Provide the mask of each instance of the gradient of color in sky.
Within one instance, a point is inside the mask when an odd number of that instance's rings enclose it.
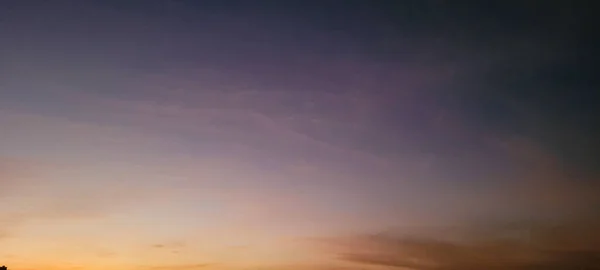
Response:
[[[12,269],[365,269],[385,267],[416,269],[543,269],[559,264],[565,267],[599,265],[590,258],[599,254],[597,227],[582,229],[578,225],[594,224],[600,204],[598,176],[598,84],[592,70],[594,48],[590,2],[516,1],[149,1],[8,1],[0,5],[0,262]],[[517,240],[490,243],[481,233],[514,221],[548,224],[550,220],[561,224],[569,244],[556,240],[556,232],[536,238],[555,253],[524,247]],[[466,234],[478,244],[465,247],[451,238]],[[402,235],[420,239],[408,241]]]

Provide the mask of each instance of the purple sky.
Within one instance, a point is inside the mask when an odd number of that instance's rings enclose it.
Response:
[[[596,158],[595,82],[590,69],[588,27],[591,11],[575,4],[477,4],[473,2],[414,1],[400,4],[389,1],[308,2],[180,1],[6,1],[0,9],[0,170],[0,261],[15,269],[182,269],[347,268],[389,266],[417,269],[464,269],[468,263],[430,254],[440,268],[404,261],[423,250],[438,251],[432,244],[360,237],[383,232],[416,235],[454,228],[466,228],[474,224],[534,220],[569,220],[588,216],[599,205]],[[330,246],[339,238],[352,242],[346,252]],[[365,255],[354,249],[372,242],[375,255]],[[522,251],[541,265],[545,257]],[[405,253],[389,255],[383,251],[399,249]]]

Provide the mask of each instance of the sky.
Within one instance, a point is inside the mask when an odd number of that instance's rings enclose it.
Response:
[[[0,6],[0,263],[12,270],[55,269],[123,270],[384,269],[434,270],[475,269],[595,269],[600,263],[600,193],[598,82],[595,73],[594,11],[591,1],[324,1],[58,0],[54,1],[6,0]]]

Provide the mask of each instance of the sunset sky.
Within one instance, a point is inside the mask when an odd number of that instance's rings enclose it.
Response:
[[[170,270],[303,270],[404,269],[419,270],[518,269],[566,269],[600,264],[600,157],[599,89],[594,67],[593,10],[582,1],[460,1],[336,1],[52,0],[0,0],[0,263],[12,270]]]

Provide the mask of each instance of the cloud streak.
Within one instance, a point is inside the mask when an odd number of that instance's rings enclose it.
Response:
[[[143,270],[171,270],[169,269],[178,270],[192,270],[209,268],[215,266],[215,264],[207,263],[201,263],[197,264],[181,264],[169,265],[151,266],[147,266],[139,267],[136,269]]]
[[[426,270],[491,269],[505,270],[512,269],[600,269],[600,256],[599,239],[600,225],[597,219],[593,220],[588,219],[570,223],[562,223],[553,225],[545,224],[530,224],[525,226],[488,228],[486,234],[476,234],[472,229],[468,229],[458,240],[439,239],[419,236],[407,237],[390,234],[380,234],[372,236],[363,236],[352,239],[344,246],[338,249],[338,259],[363,265],[385,266],[403,269]]]

